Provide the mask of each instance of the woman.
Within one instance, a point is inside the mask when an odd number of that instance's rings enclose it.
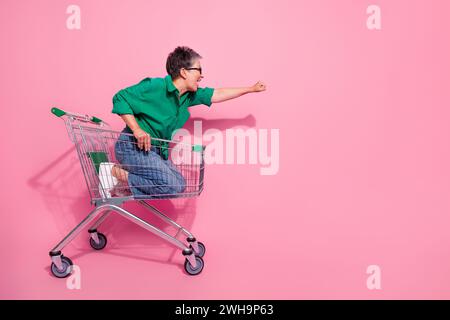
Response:
[[[214,89],[209,87],[203,88],[199,87],[199,83],[203,77],[200,61],[202,57],[195,51],[187,47],[178,47],[167,57],[166,68],[168,75],[164,78],[146,78],[137,84],[121,90],[113,97],[113,113],[120,115],[126,125],[115,146],[116,157],[121,167],[105,163],[100,167],[100,175],[112,175],[113,179],[100,179],[103,188],[110,197],[109,191],[119,182],[127,183],[134,196],[141,196],[158,194],[163,195],[171,195],[183,192],[186,184],[184,178],[168,158],[167,145],[150,139],[153,137],[161,139],[170,140],[174,132],[183,126],[190,116],[189,107],[201,104],[209,106],[213,103],[217,103],[236,98],[248,93],[265,91],[266,87],[264,83],[258,82],[251,87]]]

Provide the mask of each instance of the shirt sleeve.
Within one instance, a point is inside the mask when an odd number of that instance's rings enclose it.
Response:
[[[123,98],[122,94],[122,90],[120,91],[114,95],[113,100],[113,106],[112,113],[119,114],[119,115],[124,114],[134,114],[132,109],[128,102]]]
[[[209,107],[211,106],[212,102],[211,100],[214,92],[214,88],[206,87],[204,88],[198,88],[196,92],[192,93],[192,99],[190,102],[189,106],[193,106],[201,104],[207,105]]]
[[[146,92],[150,90],[151,78],[147,78],[136,84],[121,90],[114,95],[113,100],[113,106],[112,113],[121,114],[136,114],[136,110],[133,107],[134,102],[141,100],[141,98]]]

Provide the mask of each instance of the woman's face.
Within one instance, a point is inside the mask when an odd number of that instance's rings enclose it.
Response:
[[[195,92],[198,88],[199,87],[199,83],[203,77],[201,73],[201,67],[200,60],[198,59],[193,62],[190,68],[186,68],[186,78],[185,78],[187,90]]]

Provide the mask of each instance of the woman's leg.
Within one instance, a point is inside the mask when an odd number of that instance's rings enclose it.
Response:
[[[185,190],[186,186],[185,180],[179,171],[171,164],[169,160],[163,160],[159,154],[152,150],[148,152],[140,151],[132,156],[132,161],[133,165],[128,165],[128,183],[134,194],[155,195],[172,195],[181,193]]]
[[[137,148],[134,137],[127,135],[121,135],[116,143],[115,148],[116,159],[120,163],[122,167],[116,166],[112,169],[112,173],[119,181],[128,182],[133,195],[171,195],[181,193],[186,189],[186,183],[184,177],[169,160],[163,160],[160,155],[156,153],[154,147],[149,151],[144,151]]]

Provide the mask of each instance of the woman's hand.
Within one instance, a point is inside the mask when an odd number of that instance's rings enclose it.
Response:
[[[137,140],[137,144],[139,149],[143,149],[146,151],[150,150],[151,140],[151,138],[149,134],[140,128],[138,128],[133,131],[133,134],[134,136]]]
[[[259,81],[254,85],[252,87],[252,91],[255,92],[259,92],[264,91],[266,90],[266,86],[263,82]]]

